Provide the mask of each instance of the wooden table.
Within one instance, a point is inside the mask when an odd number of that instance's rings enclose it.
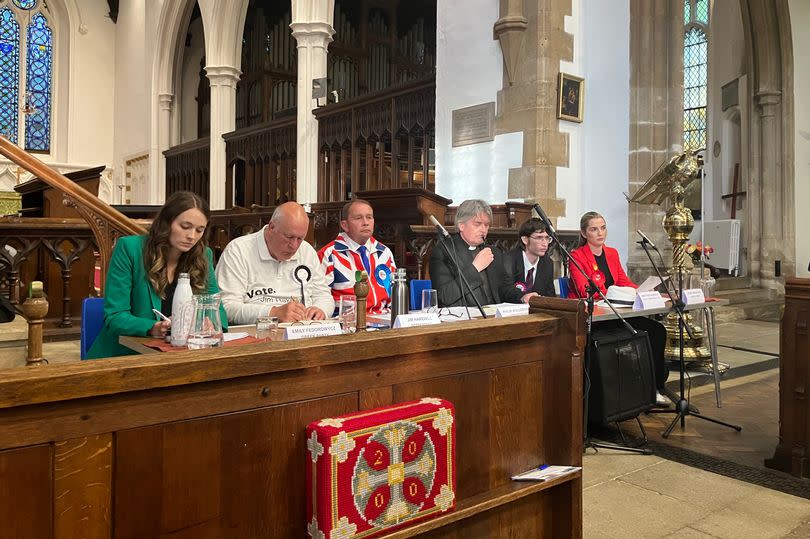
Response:
[[[157,339],[154,337],[145,337],[127,336],[123,335],[119,337],[119,343],[124,346],[140,354],[149,354],[160,353],[160,350],[146,346],[145,343]],[[245,332],[252,336],[255,336],[255,325],[243,325],[230,327],[229,326],[228,333]]]
[[[314,420],[427,396],[447,398],[457,409],[457,510],[388,537],[409,537],[430,531],[430,537],[582,537],[582,474],[547,483],[513,483],[509,477],[544,462],[580,466],[582,453],[582,309],[575,306],[555,313],[309,339],[88,361],[77,364],[10,369],[0,375],[0,537],[275,537],[305,537],[305,426]]]

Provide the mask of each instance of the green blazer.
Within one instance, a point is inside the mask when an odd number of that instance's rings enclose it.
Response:
[[[152,308],[160,310],[162,301],[148,281],[144,264],[143,251],[147,236],[128,236],[119,238],[113,251],[107,274],[105,289],[104,324],[87,354],[87,359],[136,354],[133,350],[119,344],[119,335],[146,336],[159,318],[152,312]],[[213,259],[211,249],[206,249],[206,255],[209,261],[209,269],[207,293],[218,293],[219,289],[214,272]],[[223,325],[223,329],[227,329],[227,318],[224,307],[220,306],[220,317]]]

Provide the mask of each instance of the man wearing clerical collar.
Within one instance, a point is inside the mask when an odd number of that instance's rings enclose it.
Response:
[[[486,201],[473,199],[462,202],[457,209],[455,221],[458,232],[447,237],[446,244],[451,256],[441,245],[436,244],[433,248],[430,260],[430,276],[433,288],[437,289],[439,306],[456,306],[463,305],[462,286],[465,290],[466,301],[470,306],[476,303],[459,279],[455,264],[451,257],[455,258],[473,293],[481,304],[494,304],[503,302],[514,303],[528,302],[529,297],[538,295],[534,292],[525,293],[515,287],[514,283],[504,270],[501,251],[495,247],[486,245],[485,242],[492,219],[492,211]]]
[[[276,316],[283,322],[323,319],[334,311],[334,303],[315,250],[305,239],[309,224],[309,219],[303,207],[295,202],[287,202],[276,208],[268,224],[258,232],[236,238],[228,243],[217,264],[216,272],[229,322],[235,325],[254,323],[257,317],[267,315]]]
[[[369,291],[367,299],[367,312],[371,314],[383,313],[390,309],[390,299],[391,277],[396,269],[393,255],[389,248],[374,238],[374,211],[369,202],[361,199],[355,199],[342,206],[340,225],[342,231],[335,240],[322,247],[318,253],[322,268],[336,304],[339,302],[341,295],[353,295],[357,271],[363,271],[368,275]]]
[[[516,286],[524,292],[535,292],[542,296],[555,297],[553,278],[553,265],[548,251],[553,241],[549,235],[542,220],[537,218],[532,218],[522,224],[518,233],[520,245],[504,256],[504,262],[505,270]]]

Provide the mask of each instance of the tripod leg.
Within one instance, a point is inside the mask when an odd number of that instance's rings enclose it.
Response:
[[[662,438],[668,438],[680,418],[682,424],[683,429],[685,422],[684,420],[685,416],[682,412],[678,412],[671,423],[667,428],[662,434]]]
[[[689,414],[694,417],[697,417],[704,420],[717,424],[731,428],[739,432],[742,430],[742,426],[735,425],[728,423],[712,418],[704,416],[700,414],[694,413]]]

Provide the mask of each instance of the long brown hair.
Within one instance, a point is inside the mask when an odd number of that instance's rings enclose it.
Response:
[[[144,247],[144,263],[148,279],[150,283],[160,297],[165,299],[166,290],[168,286],[167,259],[170,246],[169,241],[172,223],[181,214],[189,209],[196,208],[204,214],[206,221],[210,221],[210,212],[208,203],[196,194],[186,191],[182,191],[172,194],[155,217],[150,227],[147,240]],[[201,238],[188,252],[181,254],[175,272],[175,277],[180,273],[188,273],[193,291],[197,293],[203,292],[207,289],[208,271],[208,259],[206,255],[208,227]]]
[[[592,219],[596,219],[600,218],[604,220],[603,216],[597,212],[591,211],[586,213],[581,217],[580,224],[580,229],[579,246],[584,246],[587,242],[586,233],[589,223]]]

